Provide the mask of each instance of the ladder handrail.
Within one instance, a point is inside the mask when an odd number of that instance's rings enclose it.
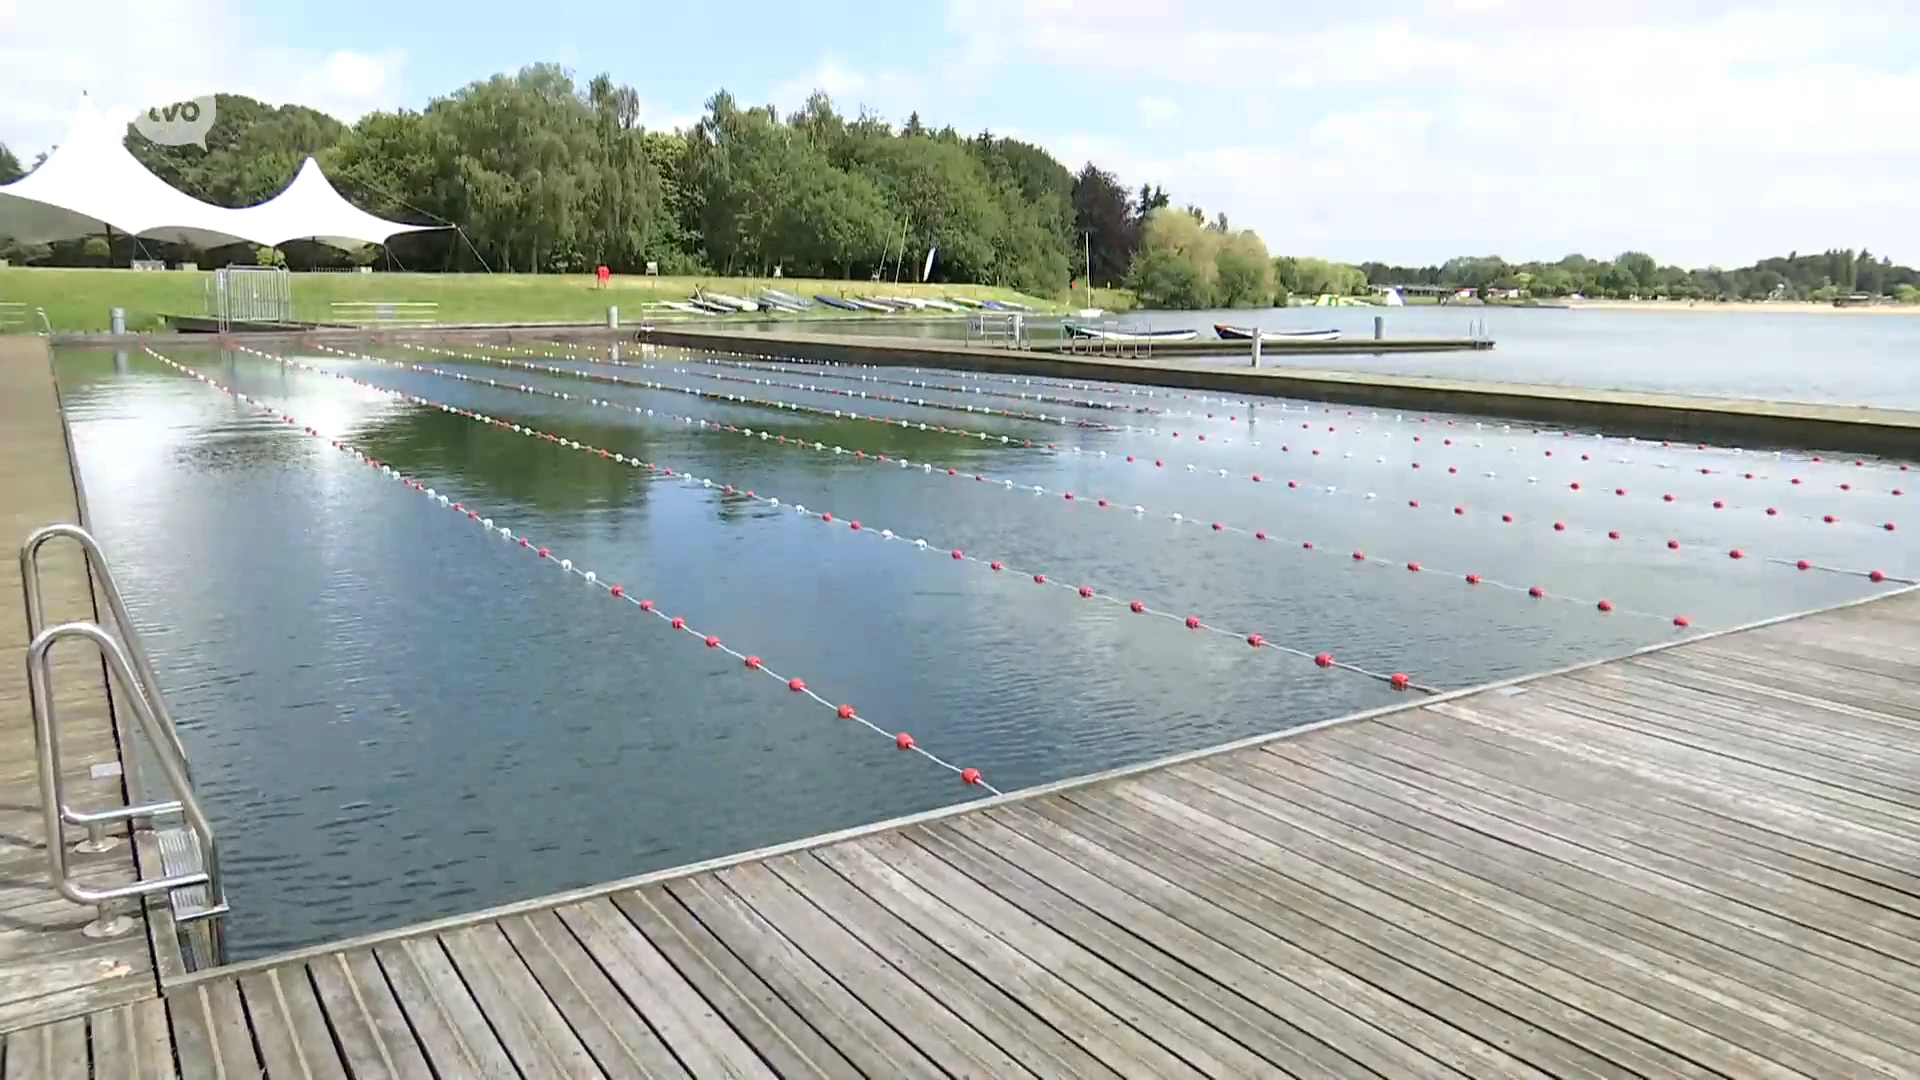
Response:
[[[93,622],[69,622],[46,628],[36,635],[27,649],[28,678],[35,725],[35,740],[50,868],[57,892],[75,903],[91,905],[206,883],[211,905],[220,906],[224,896],[212,829],[183,769],[184,761],[174,756],[162,736],[162,723],[146,693],[136,685],[126,652],[115,637]],[[77,637],[90,640],[98,647],[112,677],[129,691],[127,700],[142,728],[155,743],[159,768],[178,797],[177,801],[129,806],[93,813],[74,812],[65,805],[55,701],[51,690],[50,650],[60,640]],[[69,823],[93,825],[172,812],[182,813],[199,841],[202,871],[141,881],[91,890],[77,884],[68,877],[63,825]]]
[[[88,531],[77,525],[59,522],[34,531],[20,547],[20,565],[29,642],[26,661],[49,863],[54,887],[66,900],[100,907],[100,928],[114,924],[110,908],[118,900],[205,884],[207,907],[195,917],[222,913],[227,909],[214,832],[193,787],[188,759],[150,662],[101,547]],[[142,732],[146,735],[174,799],[93,811],[76,810],[66,803],[50,657],[54,644],[74,637],[92,641],[100,651],[111,684],[121,688]],[[102,889],[89,889],[69,880],[63,826],[84,825],[97,851],[108,824],[173,814],[182,815],[193,833],[202,860],[199,871],[136,881]],[[117,635],[88,619],[46,626],[38,556],[45,543],[63,537],[76,542],[107,604]]]
[[[188,760],[170,711],[166,706],[150,661],[141,643],[109,565],[97,541],[82,527],[68,523],[56,523],[34,530],[22,544],[20,562],[29,639],[37,636],[43,628],[44,610],[38,566],[38,552],[48,541],[58,538],[72,539],[80,546],[98,584],[107,601],[114,624],[119,633],[138,681],[128,688],[144,694],[161,722],[167,744],[175,756],[183,763]]]

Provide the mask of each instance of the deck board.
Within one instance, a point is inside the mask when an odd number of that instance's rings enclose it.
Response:
[[[145,935],[137,930],[110,942],[97,942],[80,934],[95,913],[58,897],[47,876],[45,841],[24,659],[27,638],[16,547],[31,531],[50,523],[80,521],[80,509],[46,342],[38,337],[0,336],[0,767],[0,922],[0,1032],[158,997],[158,988]],[[90,809],[124,805],[120,752],[98,655],[87,645],[69,642],[53,651],[53,695],[61,727],[62,772],[71,806]],[[72,545],[57,541],[42,550],[42,576],[48,623],[95,618],[92,586],[82,558]],[[69,864],[79,882],[93,886],[124,883],[135,875],[132,850],[123,827],[115,849],[96,855],[74,855]],[[68,827],[67,846],[84,838],[84,830]]]
[[[1920,1077],[1920,591],[1907,593],[1104,776],[832,837],[169,980],[161,999],[144,951],[77,938],[87,914],[36,889],[33,815],[0,819],[0,1077],[502,1077],[1408,1077]],[[70,764],[118,761],[94,663],[68,658],[59,692],[76,723]],[[20,764],[19,680],[0,665],[0,800],[34,779]],[[104,879],[127,872],[125,849],[75,864]],[[74,496],[40,469],[22,482],[46,498]],[[88,798],[117,798],[117,780],[87,776]],[[69,603],[87,603],[84,574],[64,579]]]

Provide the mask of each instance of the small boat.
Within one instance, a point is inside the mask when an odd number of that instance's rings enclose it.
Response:
[[[1105,314],[1104,309],[1092,308],[1084,308],[1071,312],[1071,317],[1082,319],[1096,319]]]
[[[942,299],[929,298],[922,301],[925,307],[951,313],[962,313],[967,310],[958,304]]]
[[[983,306],[982,302],[971,298],[958,296],[950,296],[945,298],[945,302],[950,304],[959,306],[960,308],[975,309]]]
[[[921,310],[925,302],[911,297],[886,295],[872,297],[876,301],[891,306],[897,310]]]
[[[707,314],[729,314],[736,313],[738,309],[702,298],[696,297],[684,302],[687,306]]]
[[[1140,331],[1132,331],[1085,326],[1073,323],[1062,323],[1063,334],[1070,337],[1121,342],[1179,342],[1196,340],[1199,332],[1193,329],[1151,329]]]
[[[1313,330],[1287,331],[1261,330],[1257,331],[1263,342],[1281,343],[1291,341],[1337,341],[1342,335],[1342,330],[1329,328]],[[1257,329],[1216,323],[1213,328],[1220,339],[1241,341],[1252,340]]]
[[[671,310],[691,314],[710,314],[710,310],[697,306],[693,302],[664,301],[664,306]]]
[[[814,299],[820,303],[833,308],[851,311],[863,310],[859,305],[851,301],[822,294],[815,294]]]
[[[797,295],[770,288],[764,288],[759,295],[760,301],[789,311],[800,311],[805,310],[813,306],[811,301]]]
[[[893,313],[896,309],[890,306],[865,297],[853,297],[848,300],[862,310],[879,313]]]
[[[1013,301],[997,301],[1008,309],[1023,312],[1033,312],[1033,308],[1025,304]]]
[[[982,307],[988,310],[999,311],[1012,311],[1017,309],[1001,301],[988,299],[979,302]]]
[[[727,294],[708,291],[703,291],[699,299],[729,307],[736,311],[747,312],[759,311],[761,305],[753,301]]]

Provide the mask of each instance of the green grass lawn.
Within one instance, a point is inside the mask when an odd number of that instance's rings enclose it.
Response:
[[[768,286],[807,297],[869,294],[1011,300],[1053,312],[1076,306],[1057,299],[1042,299],[1005,289],[970,285],[920,285],[831,280],[699,277],[616,276],[603,291],[586,275],[382,273],[298,273],[291,275],[296,318],[302,321],[337,322],[330,305],[335,302],[436,303],[440,322],[603,322],[608,305],[618,305],[623,323],[666,312],[646,305],[687,298],[699,286],[747,298]],[[0,267],[0,300],[45,309],[54,329],[62,331],[107,330],[110,307],[124,307],[129,329],[160,329],[164,314],[204,315],[211,272]],[[820,309],[823,314],[854,314]]]

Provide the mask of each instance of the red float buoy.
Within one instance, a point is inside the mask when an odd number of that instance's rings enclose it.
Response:
[[[1312,549],[1314,546],[1313,542],[1309,541],[1302,541],[1302,549]]]
[[[1672,619],[1674,626],[1684,628],[1690,626],[1690,619],[1684,615],[1677,615]]]
[[[1352,559],[1356,561],[1361,561],[1365,559],[1364,551],[1356,550],[1352,554]]]
[[[1469,573],[1465,575],[1465,582],[1473,586],[1479,584],[1481,579],[1479,575],[1475,573]]]
[[[680,630],[685,628],[685,622],[682,617],[676,616],[670,619],[670,624],[673,629]]]
[[[1267,540],[1267,535],[1264,530],[1256,530],[1255,535],[1256,540]]]
[[[1724,501],[1716,498],[1712,503],[1712,508],[1718,510],[1724,508]]]
[[[1134,613],[1141,613],[1145,611],[1145,605],[1140,601],[1134,600],[1129,603],[1129,609]]]
[[[790,691],[797,692],[801,692],[806,689],[806,685],[802,679],[798,677],[790,678],[787,685]]]
[[[1822,519],[1826,524],[1833,524],[1836,520],[1835,516],[1831,514],[1825,514]]]
[[[1627,492],[1624,487],[1617,487],[1614,492],[1618,496],[1625,496]]]
[[[1247,635],[1246,640],[1249,645],[1256,648],[1261,646],[1265,640],[1259,633],[1252,633]]]
[[[831,523],[834,519],[834,515],[830,512],[823,512],[821,515],[822,522],[827,523]]]
[[[853,706],[849,704],[840,704],[836,710],[838,718],[845,719],[849,719],[853,718],[855,714],[855,710]]]
[[[1773,507],[1767,507],[1765,511],[1768,516],[1777,516],[1777,509]]]
[[[549,549],[545,547],[542,547],[537,550],[537,556],[543,558],[549,557]]]
[[[1071,501],[1075,498],[1072,492],[1068,491],[1063,493],[1063,499],[1067,501]]]
[[[895,740],[897,748],[904,750],[911,750],[915,745],[913,737],[909,734],[905,732],[897,733]]]
[[[621,585],[615,584],[610,587],[609,591],[611,596],[616,597],[622,597],[624,594],[624,589]]]
[[[1578,481],[1574,481],[1569,484],[1570,490],[1581,490],[1581,486]]]
[[[1609,539],[1618,540],[1622,537],[1618,530],[1609,530],[1608,535]]]
[[[1456,505],[1453,509],[1454,515],[1463,515],[1465,511],[1463,506]]]
[[[1553,524],[1553,529],[1558,532],[1565,531],[1566,526],[1563,521],[1555,521]]]
[[[1260,482],[1261,478],[1260,474],[1256,473],[1252,473],[1250,479],[1254,482]]]
[[[1419,572],[1422,566],[1416,561],[1409,561],[1406,565],[1407,570],[1411,572]]]
[[[1331,654],[1327,652],[1320,652],[1313,658],[1316,665],[1322,668],[1328,668],[1332,666],[1333,662],[1333,658]]]
[[[654,608],[654,603],[649,599],[642,599],[639,604],[641,610],[651,612]]]
[[[1798,559],[1795,565],[1798,570],[1805,571],[1811,569],[1813,564],[1808,559]]]
[[[1887,522],[1883,524],[1883,529],[1889,532],[1896,531],[1896,525],[1892,522]]]
[[[1032,576],[1034,582],[1044,584],[1046,581],[1046,576],[1042,573],[1034,573]]]
[[[1509,513],[1501,513],[1501,519],[1503,523],[1512,523],[1513,519],[1512,515]]]
[[[1083,598],[1091,598],[1094,594],[1094,590],[1089,586],[1083,585],[1078,588],[1079,595]]]
[[[1603,598],[1597,602],[1597,609],[1602,612],[1611,612],[1614,606],[1611,601]]]
[[[1662,495],[1663,501],[1670,503],[1675,501],[1674,497],[1670,492]]]
[[[1408,505],[1413,508],[1418,508],[1420,504],[1417,499],[1409,499]]]
[[[758,656],[750,655],[745,657],[743,662],[745,666],[751,669],[759,669],[761,666],[761,661]]]
[[[977,768],[970,767],[961,769],[960,776],[964,783],[971,785],[976,785],[981,783],[981,773]]]
[[[1665,543],[1669,550],[1678,550],[1681,546],[1679,541],[1676,539],[1670,539]]]
[[[1531,586],[1528,590],[1529,596],[1533,598],[1543,598],[1545,594],[1543,589],[1538,586]]]
[[[1156,459],[1154,463],[1156,467],[1163,467],[1163,463],[1160,459]]]
[[[1202,626],[1201,621],[1197,616],[1188,616],[1185,620],[1185,625],[1190,629],[1198,629]]]
[[[1108,500],[1104,497],[1097,500],[1097,506],[1105,508],[1108,504]]]
[[[992,560],[989,564],[991,570],[998,571],[1003,570],[1003,564],[998,560]]]
[[[718,648],[721,642],[717,636],[712,635],[708,635],[703,639],[707,648]]]
[[[1410,680],[1408,676],[1404,673],[1394,672],[1389,679],[1389,683],[1392,688],[1397,691],[1404,691],[1409,686]]]
[[[1730,557],[1734,559],[1740,559],[1744,557],[1744,552],[1738,548],[1734,548],[1729,553]]]

